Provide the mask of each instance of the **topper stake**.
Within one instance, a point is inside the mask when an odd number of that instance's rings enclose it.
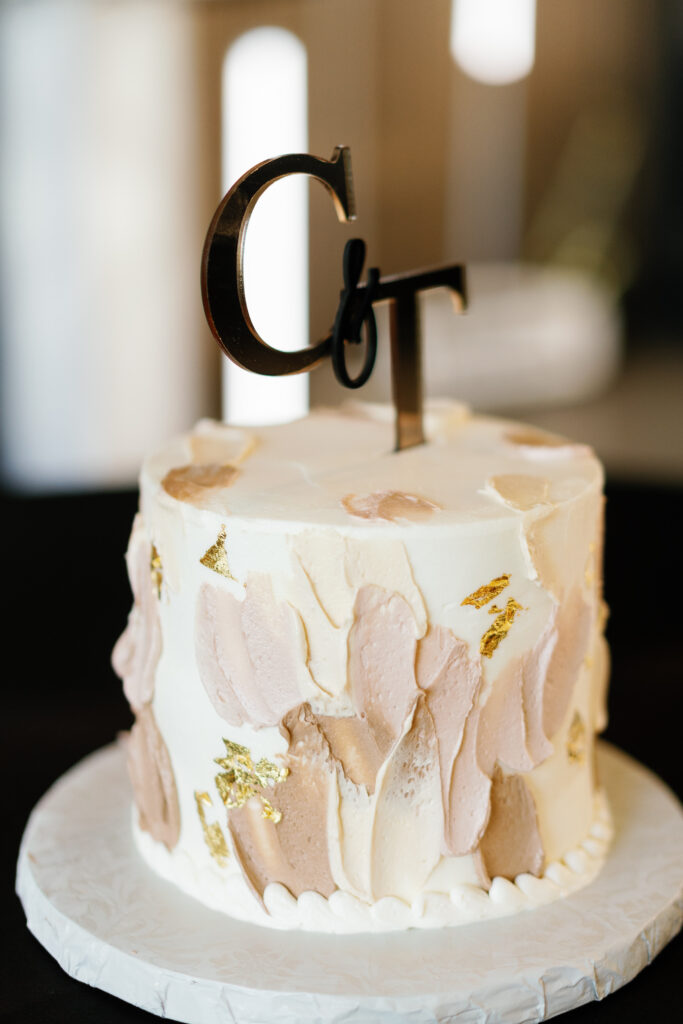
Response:
[[[436,287],[449,287],[457,312],[465,307],[465,268],[458,264],[381,278],[377,268],[369,268],[366,283],[360,283],[366,248],[363,239],[349,239],[344,250],[343,269],[344,284],[333,327],[327,336],[309,347],[288,353],[273,348],[260,337],[249,316],[244,290],[243,259],[246,230],[253,206],[266,188],[281,177],[297,173],[308,174],[321,182],[332,194],[340,221],[355,220],[355,212],[349,148],[337,147],[330,161],[304,154],[293,154],[261,162],[239,179],[222,200],[209,228],[203,252],[201,280],[204,309],[211,330],[226,355],[244,369],[271,376],[286,375],[311,370],[329,355],[336,377],[344,387],[358,388],[368,381],[374,367],[377,343],[374,303],[390,302],[392,396],[396,411],[396,451],[423,443],[421,343],[417,294]],[[357,377],[351,377],[346,366],[346,344],[360,345],[364,328],[366,349],[363,365]]]

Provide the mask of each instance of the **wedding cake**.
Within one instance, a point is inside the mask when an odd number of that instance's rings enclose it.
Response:
[[[603,470],[590,448],[505,420],[476,416],[458,404],[430,403],[425,414],[426,444],[394,452],[392,409],[360,404],[319,411],[288,425],[245,430],[207,421],[144,461],[139,508],[126,557],[135,603],[113,659],[136,719],[125,745],[134,794],[133,829],[139,852],[153,870],[217,911],[273,927],[350,933],[452,925],[517,912],[563,896],[591,881],[604,861],[610,838],[609,814],[595,769],[594,735],[604,727],[608,666],[601,582],[603,511]]]

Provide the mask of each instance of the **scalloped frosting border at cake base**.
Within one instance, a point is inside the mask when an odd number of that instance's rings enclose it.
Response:
[[[583,841],[547,867],[540,878],[527,874],[518,875],[513,882],[500,877],[494,878],[489,891],[470,885],[457,885],[447,893],[423,892],[411,904],[390,895],[370,905],[339,889],[327,899],[316,892],[304,892],[296,899],[282,884],[270,883],[263,894],[267,913],[246,886],[241,876],[224,877],[216,867],[202,865],[198,870],[185,852],[177,848],[171,852],[140,829],[133,810],[133,835],[138,851],[152,870],[210,908],[235,918],[275,929],[313,931],[342,934],[390,932],[412,928],[428,929],[464,924],[506,916],[553,902],[585,887],[598,875],[605,861],[613,835],[611,814],[605,792],[600,790],[595,793],[593,821]]]

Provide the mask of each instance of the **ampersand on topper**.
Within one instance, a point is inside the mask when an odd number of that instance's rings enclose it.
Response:
[[[329,355],[339,383],[353,389],[366,383],[374,366],[377,344],[377,333],[373,305],[386,300],[390,305],[392,395],[396,411],[396,451],[423,443],[422,406],[422,376],[417,293],[436,287],[450,288],[457,312],[465,305],[465,275],[463,265],[451,265],[381,278],[377,268],[369,269],[365,283],[359,282],[365,257],[365,242],[361,239],[350,239],[345,246],[343,264],[344,286],[332,329],[323,339],[292,353],[272,348],[258,333],[250,317],[245,298],[243,267],[244,246],[248,222],[257,200],[270,184],[290,174],[306,174],[320,181],[332,195],[340,221],[356,219],[349,148],[339,146],[329,161],[306,154],[291,154],[265,161],[252,168],[233,185],[218,207],[208,231],[203,253],[201,278],[203,306],[211,331],[227,356],[242,368],[272,377],[310,371]],[[346,344],[360,345],[364,327],[366,351],[363,366],[356,377],[351,377],[346,366]]]

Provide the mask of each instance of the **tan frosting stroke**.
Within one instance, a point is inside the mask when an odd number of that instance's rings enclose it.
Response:
[[[540,876],[544,864],[544,852],[538,825],[536,807],[532,795],[523,779],[518,775],[505,776],[498,768],[493,777],[491,791],[491,812],[487,828],[481,841],[480,850],[490,878],[503,877],[513,881],[518,874],[527,873]]]
[[[150,833],[153,839],[164,844],[171,851],[178,841],[180,830],[180,813],[175,779],[167,747],[157,726],[151,706],[145,706],[137,712],[135,723],[126,739],[127,765],[134,793],[140,828]]]
[[[350,515],[369,520],[381,520],[393,522],[398,520],[421,521],[429,517],[442,506],[420,496],[400,491],[386,490],[362,496],[350,494],[341,499],[341,504]]]
[[[354,608],[355,619],[348,636],[348,670],[351,695],[357,714],[366,721],[376,743],[381,761],[385,759],[404,729],[417,694],[414,668],[416,651],[416,628],[414,616],[407,602],[399,594],[390,594],[377,586],[362,586],[357,595]]]
[[[204,503],[208,491],[227,488],[234,482],[239,472],[235,465],[210,463],[208,464],[190,464],[171,469],[162,480],[161,485],[165,492],[176,500],[200,506]]]
[[[327,811],[331,785],[336,785],[335,766],[325,739],[307,705],[301,705],[284,717],[280,730],[289,740],[285,764],[288,769],[287,778],[277,786],[277,806],[282,816],[278,824],[263,817],[260,801],[251,800],[243,808],[228,810],[228,822],[236,857],[251,888],[261,900],[267,885],[274,881],[282,884],[297,898],[303,891],[316,891],[327,898],[337,888],[331,872],[327,838]]]
[[[364,787],[370,794],[374,792],[378,772],[383,762],[376,740],[366,720],[353,715],[348,717],[316,716],[316,721],[328,744],[332,756],[339,765],[345,777],[355,785]]]
[[[288,605],[276,602],[269,579],[261,574],[251,574],[247,580],[244,600],[240,601],[225,590],[208,584],[201,585],[197,603],[195,627],[195,648],[200,678],[215,709],[230,725],[239,726],[247,723],[256,728],[277,725],[285,713],[302,701],[298,681],[303,668],[295,611]]]
[[[112,666],[122,680],[124,693],[134,711],[138,711],[152,700],[157,666],[162,652],[162,638],[158,607],[158,594],[152,575],[152,546],[147,537],[142,518],[139,513],[135,517],[126,557],[127,568],[134,600],[127,624],[112,653]]]

